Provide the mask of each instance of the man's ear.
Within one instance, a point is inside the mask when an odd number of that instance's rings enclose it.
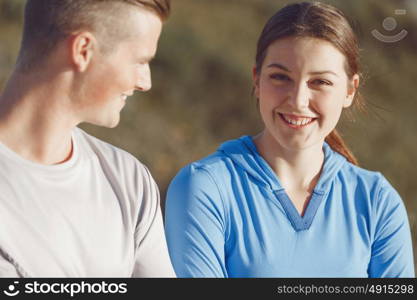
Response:
[[[348,89],[346,99],[345,99],[343,107],[345,108],[350,107],[352,103],[355,96],[357,90],[359,86],[359,80],[360,82],[359,75],[357,74],[355,74],[349,82],[348,85]]]
[[[89,32],[81,32],[73,35],[70,41],[71,49],[71,58],[73,63],[76,67],[79,72],[84,72],[87,68],[90,63],[94,53],[98,50],[97,41],[93,34]]]
[[[253,88],[253,92],[256,98],[258,99],[259,97],[259,75],[256,69],[256,66],[254,66],[252,70]]]

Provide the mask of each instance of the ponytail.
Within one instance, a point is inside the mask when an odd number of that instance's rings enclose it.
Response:
[[[333,150],[344,156],[349,162],[353,164],[358,166],[359,164],[357,160],[353,154],[347,146],[342,138],[335,128],[325,139],[325,140]]]

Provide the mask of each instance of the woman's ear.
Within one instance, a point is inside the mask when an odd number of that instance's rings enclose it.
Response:
[[[256,98],[259,99],[259,75],[257,71],[256,66],[254,66],[252,70],[253,87],[253,91]]]
[[[84,72],[87,68],[91,61],[95,51],[97,50],[97,41],[93,34],[89,32],[81,32],[72,36],[70,40],[70,46],[71,52],[70,50],[71,59],[73,63],[76,67],[79,72]]]
[[[359,86],[359,83],[360,79],[358,74],[355,74],[349,82],[348,85],[347,95],[343,106],[345,108],[350,107],[352,104],[357,90]]]

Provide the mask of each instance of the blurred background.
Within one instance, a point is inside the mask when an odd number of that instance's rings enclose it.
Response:
[[[297,1],[263,0],[173,0],[173,11],[163,30],[157,55],[151,66],[152,70],[153,88],[149,93],[132,96],[123,111],[120,125],[113,130],[86,125],[79,126],[90,133],[131,153],[149,167],[160,188],[163,205],[168,184],[182,166],[211,153],[225,140],[258,133],[262,127],[254,98],[252,94],[251,71],[254,60],[257,39],[266,20],[285,4]],[[344,137],[364,168],[381,171],[401,195],[407,208],[413,238],[415,260],[417,264],[417,101],[416,90],[417,68],[417,0],[328,0],[323,2],[332,4],[344,11],[353,22],[360,41],[363,72],[364,76],[362,93],[367,103],[367,113],[353,112],[342,118],[339,127]],[[0,0],[0,92],[12,69],[18,52],[21,34],[24,0]],[[373,29],[395,41],[389,43],[376,38],[372,33]]]

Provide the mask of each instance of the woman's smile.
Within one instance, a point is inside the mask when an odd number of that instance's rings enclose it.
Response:
[[[301,116],[298,116],[290,114],[278,113],[278,114],[283,122],[284,123],[288,126],[295,129],[300,129],[308,126],[312,124],[317,118]]]

